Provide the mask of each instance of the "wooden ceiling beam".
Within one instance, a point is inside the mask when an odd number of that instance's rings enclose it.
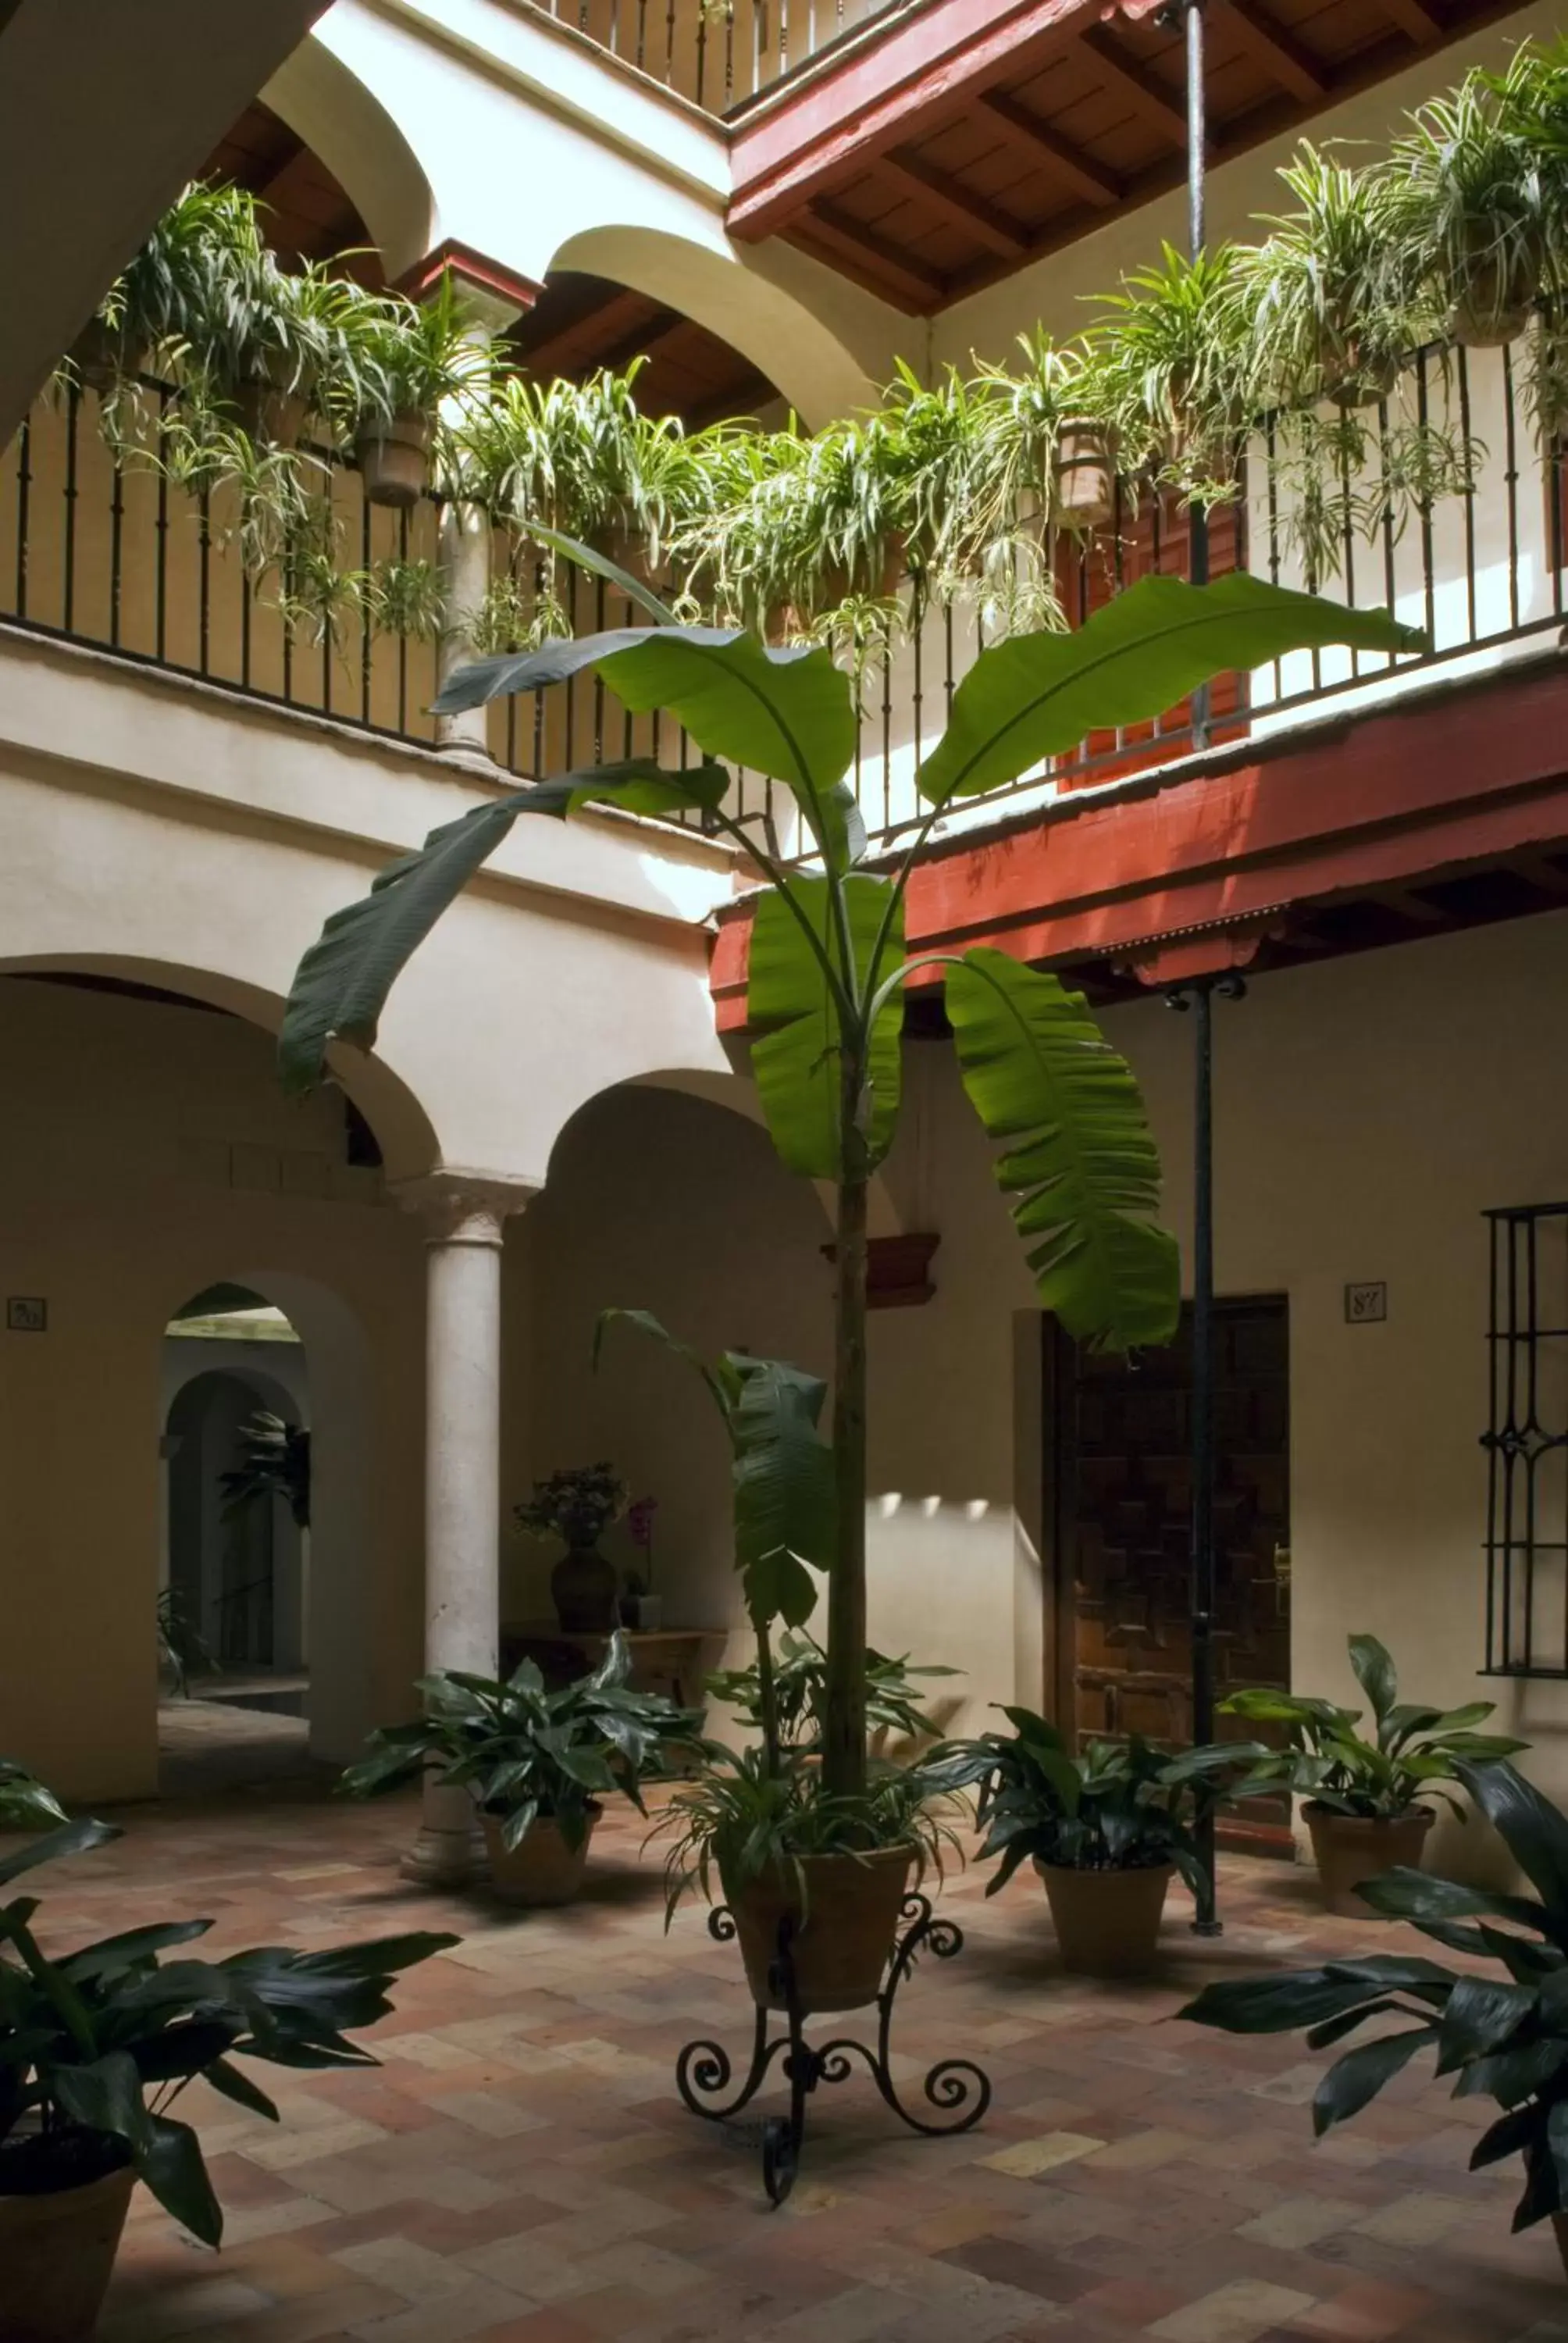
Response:
[[[519,363],[534,375],[544,377],[569,373],[585,363],[583,345],[608,328],[617,328],[622,336],[628,335],[647,307],[647,297],[628,290],[618,294],[598,309],[577,316],[534,343],[526,330],[514,335],[513,345]]]
[[[1028,254],[1031,240],[1029,230],[1005,211],[908,148],[893,148],[879,158],[879,168],[882,176],[890,176],[920,199],[930,203],[952,222],[971,234],[991,250],[1015,261]]]
[[[1101,207],[1118,203],[1122,194],[1121,182],[1090,156],[1061,137],[1053,128],[1005,91],[986,92],[979,100],[977,106],[1028,145],[1085,202]]]
[[[1187,124],[1184,101],[1148,72],[1101,26],[1091,25],[1079,35],[1079,46],[1097,62],[1105,76],[1147,121],[1165,135],[1185,142]],[[1385,5],[1419,5],[1419,0],[1385,0]]]
[[[830,250],[838,263],[862,282],[915,314],[929,314],[946,297],[946,281],[911,255],[826,199],[819,199],[790,221],[790,233],[803,231]]]
[[[1383,13],[1419,47],[1430,46],[1446,38],[1447,28],[1442,19],[1422,0],[1382,0]]]
[[[681,313],[660,307],[653,312],[641,326],[628,332],[609,347],[596,353],[592,362],[594,367],[618,372],[639,356],[652,358],[660,346],[689,322]]]
[[[1214,5],[1231,27],[1240,45],[1288,92],[1309,104],[1319,104],[1327,96],[1330,85],[1325,68],[1303,48],[1298,40],[1266,12],[1258,0],[1214,0]]]

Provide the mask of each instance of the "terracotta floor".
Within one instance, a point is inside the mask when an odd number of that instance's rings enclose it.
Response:
[[[767,2211],[758,2179],[756,2127],[708,2127],[683,2112],[670,2085],[675,2051],[695,2032],[741,2041],[749,2018],[734,1948],[711,1943],[693,1908],[664,1936],[658,1870],[633,1816],[608,1821],[595,1845],[591,1891],[578,1907],[538,1916],[407,1891],[394,1867],[411,1809],[324,1804],[305,1790],[129,1815],[126,1840],[56,1874],[45,1916],[54,1942],[176,1915],[214,1915],[217,1944],[321,1943],[427,1923],[462,1930],[462,1947],[412,1974],[378,2039],[378,2074],[261,2075],[286,2111],[279,2130],[197,2090],[185,2103],[203,2127],[229,2228],[220,2258],[192,2247],[147,2200],[137,2202],[101,2343],[338,2343],[345,2336],[389,2343],[990,2343],[1154,2337],[1165,2343],[1568,2343],[1568,2293],[1547,2231],[1509,2238],[1513,2168],[1467,2176],[1466,2150],[1488,2112],[1412,2076],[1350,2129],[1314,2149],[1306,2106],[1319,2066],[1292,2038],[1245,2044],[1168,2022],[1179,2000],[1206,1978],[1372,1942],[1387,1950],[1403,1933],[1321,1918],[1307,1874],[1234,1858],[1224,1868],[1225,1939],[1201,1947],[1173,1897],[1159,1982],[1115,1989],[1064,1980],[1032,1880],[985,1905],[977,1874],[952,1879],[944,1897],[970,1940],[951,1966],[925,1963],[908,1991],[899,2032],[907,2082],[950,2051],[980,2056],[994,2075],[997,2101],[982,2130],[946,2144],[905,2134],[861,2078],[819,2093],[801,2182],[782,2212]]]

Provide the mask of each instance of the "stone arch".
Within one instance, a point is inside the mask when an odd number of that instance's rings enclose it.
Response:
[[[357,207],[382,257],[387,277],[395,280],[430,251],[437,240],[436,199],[424,168],[407,137],[370,88],[314,34],[300,45],[265,88],[264,100],[326,164]]]
[[[77,976],[107,980],[110,984],[146,990],[219,1009],[271,1033],[279,1031],[286,1004],[282,996],[226,971],[183,963],[115,953],[58,952],[0,957],[0,975]],[[333,1051],[333,1076],[373,1131],[390,1182],[417,1176],[435,1165],[440,1153],[434,1128],[416,1095],[377,1054],[346,1048]]]
[[[580,270],[626,285],[689,317],[733,346],[774,384],[808,427],[814,429],[876,403],[877,386],[849,348],[813,310],[762,273],[724,252],[660,228],[604,224],[570,236],[555,252],[551,270]]]

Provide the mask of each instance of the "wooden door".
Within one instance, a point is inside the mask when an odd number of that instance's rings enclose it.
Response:
[[[1053,1470],[1057,1566],[1054,1601],[1057,1717],[1082,1735],[1134,1733],[1173,1745],[1191,1742],[1191,1312],[1186,1309],[1175,1344],[1136,1360],[1084,1353],[1048,1329]],[[1218,1301],[1215,1306],[1216,1544],[1215,1666],[1217,1695],[1246,1684],[1288,1684],[1290,1667],[1288,1305],[1283,1296]],[[1290,1820],[1282,1801],[1275,1808],[1252,1804],[1225,1835],[1275,1844]],[[1251,1728],[1220,1718],[1220,1737],[1249,1737]]]

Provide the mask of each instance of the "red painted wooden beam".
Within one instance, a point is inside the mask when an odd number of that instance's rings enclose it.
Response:
[[[1554,662],[1434,690],[1315,729],[1308,739],[1241,745],[1202,771],[1150,776],[1069,798],[968,844],[960,838],[933,850],[910,878],[906,924],[910,953],[991,944],[1025,961],[1051,964],[1106,956],[1131,964],[1180,936],[1184,964],[1230,965],[1236,930],[1253,934],[1289,907],[1416,882],[1443,871],[1568,844],[1568,665]],[[749,914],[744,902],[724,915],[712,951],[710,982],[721,1031],[743,1027]],[[940,968],[915,980],[940,984]]]
[[[1064,46],[1106,14],[1106,0],[949,0],[923,9],[802,84],[740,117],[731,148],[734,192],[726,216],[730,235],[752,242],[776,232],[817,195],[829,192],[936,116],[959,110],[990,83],[1020,71],[1057,46]],[[1134,0],[1129,15],[1150,15],[1158,0]]]

